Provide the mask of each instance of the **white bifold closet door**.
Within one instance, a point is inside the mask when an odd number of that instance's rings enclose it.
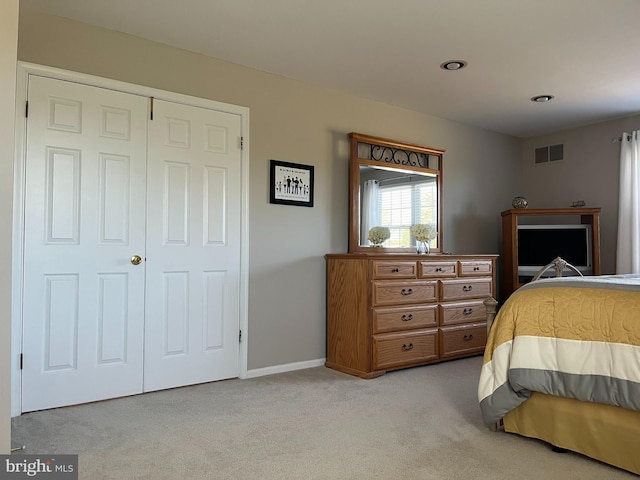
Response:
[[[237,115],[156,100],[156,117],[149,122],[149,98],[45,77],[29,76],[25,185],[22,408],[23,412],[80,403],[238,376],[238,361],[240,234],[240,120]]]
[[[154,104],[154,118],[149,128],[147,211],[147,260],[144,391],[148,391],[238,376],[239,338],[240,212],[240,119],[236,115],[156,100]]]

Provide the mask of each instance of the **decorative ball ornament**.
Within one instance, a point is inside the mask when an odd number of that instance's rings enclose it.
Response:
[[[512,206],[517,209],[522,209],[527,208],[528,204],[528,203],[525,197],[521,196],[515,196],[512,202]]]

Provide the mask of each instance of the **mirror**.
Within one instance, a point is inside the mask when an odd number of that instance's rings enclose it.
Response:
[[[388,252],[416,253],[416,242],[410,232],[411,226],[417,224],[433,225],[438,234],[429,242],[432,253],[441,252],[441,227],[442,161],[444,150],[399,142],[355,133],[350,133],[350,225],[349,252],[371,252],[373,248]],[[381,246],[374,246],[368,237],[370,229],[377,226],[388,227],[390,236]]]

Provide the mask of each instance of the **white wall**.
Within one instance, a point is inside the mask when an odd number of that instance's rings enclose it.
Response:
[[[4,227],[0,231],[0,453],[5,454],[10,452],[10,407],[11,403],[10,392],[11,337],[10,333],[11,321],[11,258],[12,232],[7,226],[12,224],[14,146],[16,65],[17,53],[18,23],[19,0],[3,0],[0,5],[0,146],[0,218]]]
[[[348,133],[352,131],[445,149],[444,164],[444,249],[457,253],[498,253],[500,242],[500,211],[509,207],[512,197],[519,192],[518,177],[520,140],[419,113],[313,86],[127,35],[60,18],[21,10],[18,56],[20,60],[92,74],[243,106],[250,107],[251,146],[249,228],[250,239],[248,369],[255,369],[325,358],[325,253],[346,252],[348,231]],[[270,159],[315,165],[315,201],[313,209],[269,204],[268,180]]]
[[[583,199],[588,207],[601,207],[600,223],[601,227],[601,252],[602,274],[615,273],[615,252],[616,248],[619,182],[619,163],[620,143],[612,143],[612,139],[620,137],[622,131],[640,130],[640,115],[637,115],[527,139],[523,141],[521,166],[522,188],[521,194],[528,198],[529,208],[560,208],[568,207],[575,201]],[[534,150],[539,147],[564,143],[564,160],[557,163],[534,165]]]

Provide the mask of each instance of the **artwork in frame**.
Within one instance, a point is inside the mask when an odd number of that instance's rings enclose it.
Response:
[[[300,206],[313,207],[314,189],[314,166],[285,162],[277,160],[270,160],[270,203]]]

